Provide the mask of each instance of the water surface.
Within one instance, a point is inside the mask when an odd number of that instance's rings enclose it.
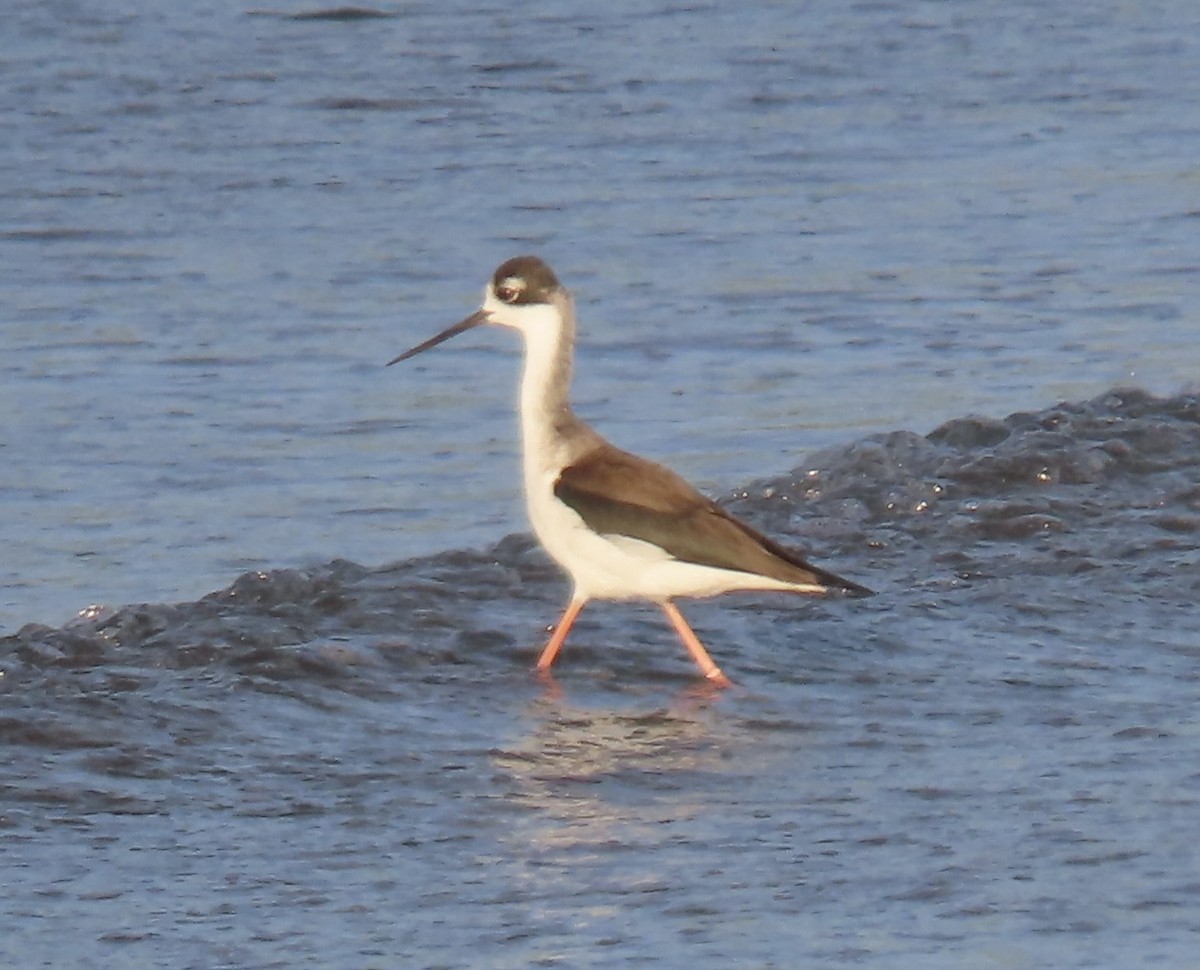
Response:
[[[261,9],[214,0],[147,13],[139,4],[15,3],[5,21],[0,252],[0,499],[7,549],[0,567],[1,961],[5,966],[334,967],[538,966],[1179,967],[1192,962],[1197,927],[1197,536],[1200,532],[1196,383],[1198,16],[1190,4],[934,3],[547,6],[403,4],[364,18],[291,3]],[[471,310],[495,264],[527,250],[542,254],[577,293],[581,323],[578,410],[621,446],[664,459],[749,520],[880,593],[868,601],[730,597],[684,609],[738,690],[708,694],[655,609],[598,605],[585,612],[550,684],[528,671],[568,589],[524,533],[512,408],[519,353],[509,334],[481,333],[390,371],[381,363]]]

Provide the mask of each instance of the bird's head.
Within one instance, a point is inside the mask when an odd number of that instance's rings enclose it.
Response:
[[[551,268],[536,256],[519,256],[502,263],[485,287],[482,306],[468,317],[389,361],[389,366],[417,355],[459,334],[483,324],[498,325],[519,331],[528,339],[538,339],[558,332],[570,311],[570,295],[561,285]]]

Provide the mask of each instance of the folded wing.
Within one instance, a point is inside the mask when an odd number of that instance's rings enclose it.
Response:
[[[555,485],[555,495],[584,519],[589,528],[603,535],[621,535],[652,543],[682,561],[765,576],[797,585],[817,585],[862,594],[871,593],[867,588],[815,566],[734,517],[703,496],[673,471],[604,443],[564,469]]]

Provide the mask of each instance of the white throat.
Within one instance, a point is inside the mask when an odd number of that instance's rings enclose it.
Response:
[[[569,396],[575,328],[573,301],[565,292],[552,303],[523,308],[521,327],[525,342],[525,360],[520,392],[520,410],[526,478],[558,470],[570,459],[570,433],[578,422],[571,411]]]

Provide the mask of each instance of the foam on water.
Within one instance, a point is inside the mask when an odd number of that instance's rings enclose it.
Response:
[[[1087,583],[1126,585],[1149,574],[1187,599],[1198,578],[1190,569],[1200,526],[1200,407],[1190,394],[1164,400],[1135,389],[1118,389],[1093,400],[995,419],[968,417],[948,422],[926,436],[899,431],[816,453],[792,474],[740,489],[729,506],[739,515],[892,595],[932,588],[987,599],[989,581],[1070,580],[1088,572]],[[355,640],[380,636],[414,642],[405,654],[430,648],[439,625],[465,652],[450,654],[454,663],[476,663],[477,639],[494,652],[537,637],[495,624],[477,638],[464,633],[480,614],[520,623],[525,604],[556,604],[565,584],[528,536],[514,535],[487,549],[454,551],[373,569],[340,560],[306,570],[286,569],[247,573],[229,587],[194,603],[97,608],[60,630],[31,623],[4,642],[21,665],[5,672],[10,687],[22,669],[87,668],[134,661],[170,669],[193,666],[195,658],[236,667],[252,656],[256,667],[269,672],[273,655],[285,671],[339,651],[312,648],[329,638]]]

